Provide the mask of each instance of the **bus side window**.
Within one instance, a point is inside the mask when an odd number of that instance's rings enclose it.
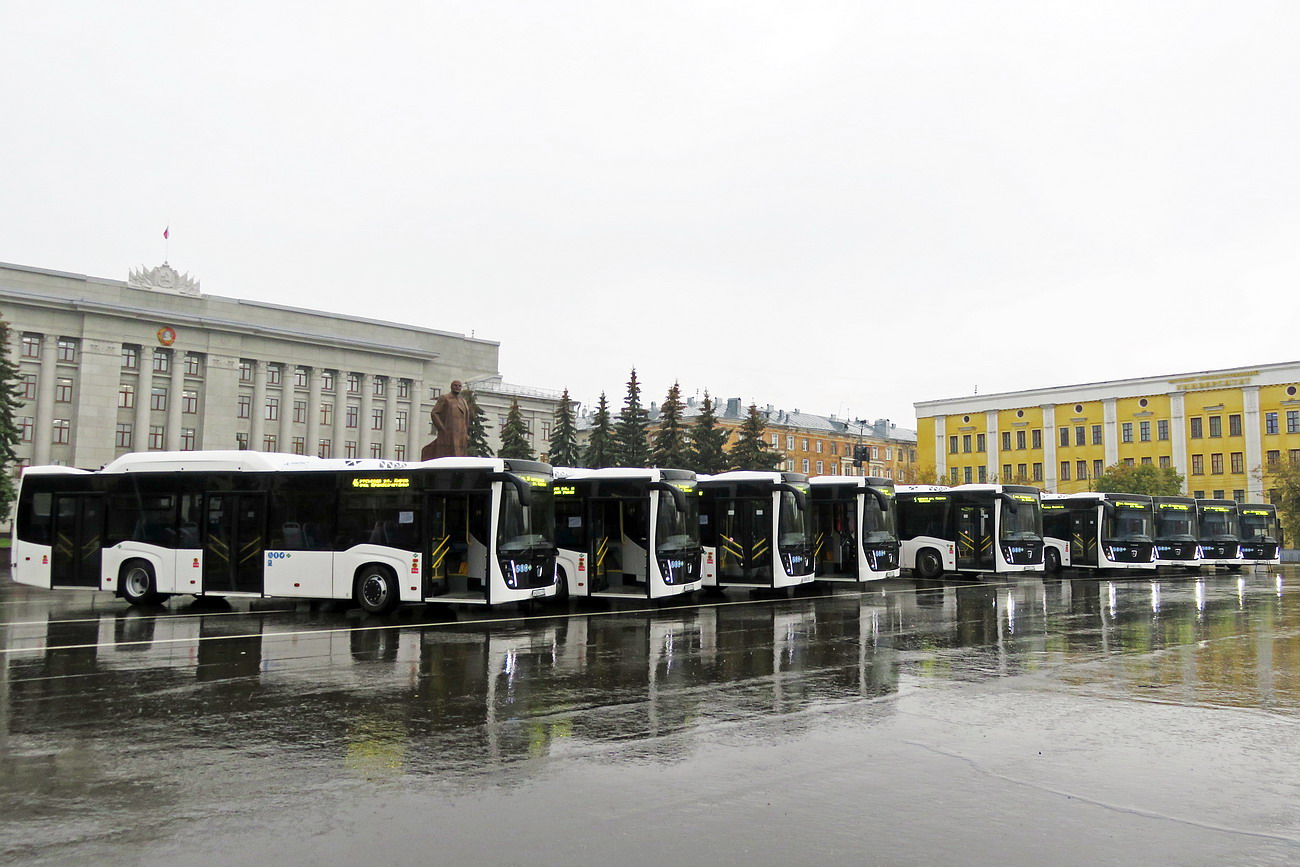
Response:
[[[19,505],[25,511],[18,524],[22,529],[21,541],[39,544],[50,544],[52,523],[51,511],[52,507],[52,493],[40,492],[24,498],[24,502]]]

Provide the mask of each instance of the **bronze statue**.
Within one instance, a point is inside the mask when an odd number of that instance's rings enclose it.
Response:
[[[460,395],[463,385],[461,381],[455,379],[450,386],[450,392],[439,396],[431,411],[431,420],[436,433],[436,438],[422,449],[421,461],[438,457],[468,456],[468,419],[469,407],[467,401]]]

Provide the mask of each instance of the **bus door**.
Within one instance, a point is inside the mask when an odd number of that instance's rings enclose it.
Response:
[[[1098,552],[1097,548],[1098,526],[1096,510],[1090,509],[1086,511],[1075,511],[1070,513],[1070,551],[1072,563],[1076,565],[1098,566]]]
[[[859,546],[854,542],[857,538],[857,500],[837,500],[816,504],[817,531],[814,543],[815,570],[819,575],[856,577],[858,572]]]
[[[425,567],[425,577],[430,584],[425,589],[425,596],[433,595],[436,582],[445,582],[450,576],[468,576],[470,540],[468,499],[464,495],[427,493],[425,498],[424,513],[427,517],[423,556]]]
[[[51,568],[51,587],[99,587],[100,579],[105,510],[102,496],[97,494],[55,494],[52,508],[53,526]]]
[[[749,583],[770,583],[772,579],[772,505],[770,496],[726,500],[721,502],[718,517],[718,578]]]
[[[265,494],[252,492],[210,493],[206,498],[204,517],[203,552],[204,590],[211,591],[262,593],[264,588],[263,562],[264,536]]]
[[[956,528],[957,532],[956,557],[956,568],[961,569],[994,569],[993,552],[993,519],[991,506],[986,504],[964,504],[956,506]]]
[[[623,501],[617,499],[593,498],[588,501],[590,512],[590,523],[588,569],[589,592],[596,593],[609,590],[613,586],[621,586],[625,569],[624,556]]]

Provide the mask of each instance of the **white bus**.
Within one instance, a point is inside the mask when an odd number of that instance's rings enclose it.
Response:
[[[1243,558],[1251,564],[1277,565],[1281,563],[1280,553],[1283,540],[1275,506],[1271,504],[1247,503],[1240,505],[1238,509],[1241,532],[1241,550]]]
[[[809,485],[805,474],[777,471],[731,471],[699,479],[702,496],[700,523],[705,556],[704,587],[735,587],[779,589],[810,583],[814,578],[811,530],[808,515]]]
[[[446,457],[421,463],[333,459],[244,451],[128,453],[95,472],[59,467],[28,467],[20,480],[11,554],[11,577],[17,582],[47,588],[91,588],[114,592],[136,606],[159,603],[172,595],[352,599],[369,613],[384,614],[403,602],[501,604],[548,596],[556,593],[551,467],[535,461]]]
[[[650,468],[556,469],[555,506],[560,595],[657,599],[684,594],[699,589],[703,580],[699,514],[699,494],[695,473],[685,470]]]
[[[1198,499],[1198,538],[1201,554],[1201,565],[1221,566],[1236,570],[1248,563],[1242,552],[1242,534],[1238,502],[1230,499]]]
[[[815,569],[815,580],[857,582],[899,577],[900,573],[894,482],[887,478],[852,476],[818,476],[810,479]]]
[[[972,484],[957,486],[903,485],[896,488],[898,510],[901,567],[924,579],[938,578],[946,572],[993,573],[1043,572],[1044,554],[1039,489],[1031,486],[991,484]]]
[[[1201,556],[1198,541],[1198,520],[1196,500],[1189,497],[1167,496],[1153,496],[1154,518],[1154,546],[1157,566],[1177,566],[1192,570],[1198,570]]]
[[[1055,572],[1063,568],[1139,570],[1155,571],[1156,563],[1153,499],[1150,495],[1087,492],[1068,495],[1047,494],[1042,497],[1045,556],[1048,571]]]

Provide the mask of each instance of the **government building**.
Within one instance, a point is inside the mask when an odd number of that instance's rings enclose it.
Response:
[[[1266,498],[1261,472],[1285,459],[1300,463],[1300,361],[1276,364],[917,402],[919,462],[933,464],[937,475],[954,484],[974,482],[1025,482],[1060,494],[1091,490],[1106,468],[1118,464],[1146,464],[1172,468],[1184,477],[1188,496],[1260,502]]]
[[[486,429],[494,449],[510,403],[518,400],[536,451],[543,451],[560,393],[505,384],[498,371],[499,343],[450,332],[200,293],[199,282],[166,265],[131,272],[126,282],[0,263],[0,309],[10,328],[9,352],[19,368],[19,466],[53,464],[95,469],[132,450],[250,449],[343,458],[418,460],[422,447],[433,438],[429,409],[454,378],[462,380],[487,415]]]

